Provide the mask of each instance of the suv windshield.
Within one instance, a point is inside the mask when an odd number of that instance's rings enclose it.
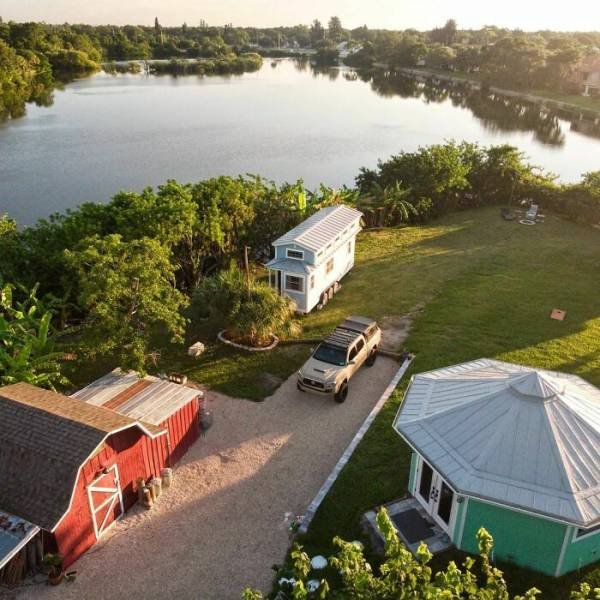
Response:
[[[313,356],[316,360],[331,364],[338,366],[346,366],[346,355],[345,351],[335,347],[324,344],[321,344],[317,349]]]

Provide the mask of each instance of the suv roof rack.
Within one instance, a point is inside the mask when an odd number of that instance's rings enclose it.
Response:
[[[351,316],[346,318],[342,324],[337,328],[363,334],[369,331],[376,324],[375,320],[369,318],[358,316]]]
[[[359,332],[356,332],[339,327],[323,340],[323,343],[345,350],[349,348],[359,335]]]

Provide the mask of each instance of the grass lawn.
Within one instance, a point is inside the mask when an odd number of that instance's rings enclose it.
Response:
[[[416,320],[406,346],[417,355],[411,369],[359,446],[319,510],[307,535],[302,540],[310,553],[332,554],[331,538],[336,534],[350,540],[360,537],[359,518],[365,510],[403,495],[407,488],[410,452],[391,427],[410,374],[472,359],[487,357],[575,373],[600,386],[600,232],[551,217],[533,229],[502,221],[496,209],[458,213],[425,228],[406,228],[362,235],[359,247],[358,266],[338,302],[344,304],[343,312],[334,305],[335,318],[346,312],[362,312],[375,315],[400,314],[421,301],[427,304]],[[535,583],[550,598],[565,598],[578,576],[570,576],[557,581],[514,568],[506,568],[514,593]],[[565,322],[550,321],[548,312],[556,306],[569,311]],[[328,311],[309,322],[315,327],[328,319]],[[593,575],[600,580],[600,568]]]

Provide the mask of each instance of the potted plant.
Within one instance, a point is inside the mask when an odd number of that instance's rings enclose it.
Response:
[[[46,553],[43,558],[43,564],[49,567],[48,574],[48,583],[55,586],[60,584],[64,578],[64,574],[62,568],[62,558],[59,554],[51,553]]]

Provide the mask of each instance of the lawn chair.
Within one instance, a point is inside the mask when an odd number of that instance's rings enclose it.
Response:
[[[526,216],[525,218],[530,221],[535,221],[538,215],[539,207],[537,204],[531,204],[528,210],[527,211]]]

